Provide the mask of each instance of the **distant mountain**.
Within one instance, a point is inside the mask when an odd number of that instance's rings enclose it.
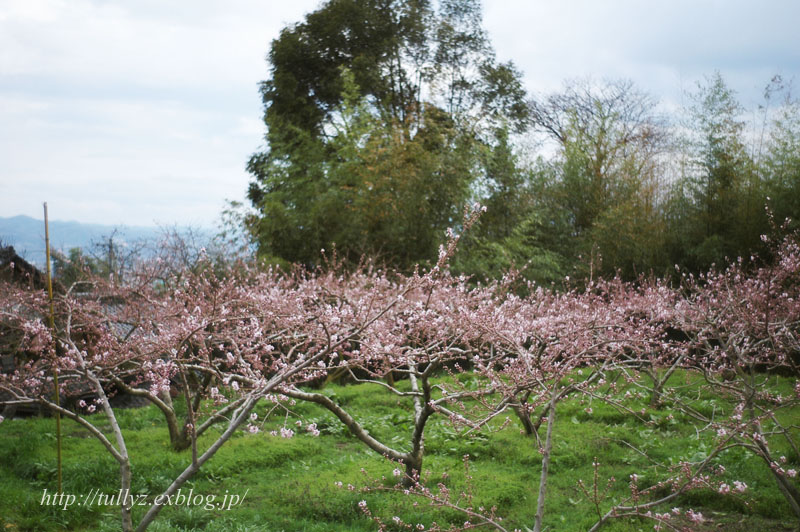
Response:
[[[88,249],[94,244],[114,234],[114,243],[122,245],[126,242],[157,239],[162,233],[162,229],[155,227],[117,226],[94,224],[87,224],[71,221],[66,222],[51,220],[49,226],[51,249],[66,252],[73,247]],[[18,254],[30,262],[39,266],[45,265],[45,239],[44,222],[24,215],[7,218],[0,217],[0,244],[13,246]]]

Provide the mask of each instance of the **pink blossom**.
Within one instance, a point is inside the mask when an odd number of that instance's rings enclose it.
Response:
[[[689,520],[695,523],[701,523],[705,522],[705,518],[703,516],[701,512],[695,512],[691,509],[687,510],[686,514]]]

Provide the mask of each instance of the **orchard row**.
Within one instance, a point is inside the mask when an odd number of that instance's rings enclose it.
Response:
[[[651,518],[657,528],[677,528],[669,503],[690,489],[703,488],[746,496],[746,484],[717,474],[725,450],[738,446],[755,454],[770,471],[791,512],[800,520],[800,492],[798,488],[800,375],[800,249],[794,235],[769,242],[774,256],[740,261],[697,278],[685,274],[678,286],[652,278],[630,283],[615,279],[594,279],[558,290],[524,283],[513,273],[489,285],[450,275],[447,266],[459,239],[453,233],[429,272],[405,276],[365,266],[350,272],[330,260],[327,268],[312,272],[263,271],[241,263],[227,265],[205,260],[181,268],[167,255],[143,262],[121,282],[95,276],[81,279],[55,298],[55,329],[46,326],[49,303],[45,292],[4,282],[0,306],[3,341],[15,349],[15,369],[0,376],[0,399],[6,408],[37,405],[88,428],[119,464],[120,489],[131,488],[131,460],[109,396],[126,394],[146,399],[161,410],[175,451],[191,449],[191,459],[163,494],[167,498],[192,477],[238,430],[258,431],[253,410],[261,401],[280,407],[294,401],[311,401],[329,410],[366,446],[395,463],[399,490],[463,512],[465,520],[453,530],[484,526],[505,531],[495,512],[459,503],[444,487],[429,489],[422,476],[426,425],[433,416],[445,416],[460,433],[487,430],[508,415],[517,419],[543,456],[534,531],[542,530],[549,464],[559,403],[576,395],[604,402],[646,425],[649,419],[628,400],[633,389],[657,407],[688,418],[713,439],[713,446],[700,461],[680,462],[660,481],[641,487],[633,475],[630,499],[602,510],[594,529],[612,519],[634,516]],[[321,387],[333,380],[377,383],[410,405],[414,417],[402,439],[380,440]],[[693,375],[707,391],[726,398],[733,408],[708,412],[696,408],[670,379],[677,372]],[[123,530],[146,530],[163,507],[155,504],[135,523],[130,507],[120,506]],[[794,379],[794,392],[783,396],[768,391],[764,383],[776,374]],[[400,519],[388,524],[373,516],[380,529],[417,527]],[[788,458],[772,450],[778,440],[793,451]],[[681,515],[682,521],[701,521],[703,515],[690,510]],[[93,412],[102,412],[112,435],[101,429]],[[215,436],[200,446],[197,439],[207,432]],[[311,425],[301,437],[312,437],[319,432]],[[279,433],[291,438],[294,428],[289,424]],[[456,378],[468,371],[475,379]],[[60,397],[54,394],[56,374]]]

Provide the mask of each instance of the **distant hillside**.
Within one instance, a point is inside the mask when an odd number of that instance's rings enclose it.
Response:
[[[156,227],[114,226],[95,224],[87,224],[71,221],[67,222],[50,220],[50,229],[51,249],[65,252],[74,247],[88,249],[94,244],[115,232],[113,241],[122,245],[126,242],[155,239],[161,235],[162,230]],[[13,246],[18,254],[30,262],[40,266],[45,263],[45,245],[44,222],[24,215],[7,218],[0,217],[0,243]]]

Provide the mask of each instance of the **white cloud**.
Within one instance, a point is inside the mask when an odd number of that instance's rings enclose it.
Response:
[[[0,5],[0,216],[27,214],[40,217],[41,201],[48,199],[53,219],[146,225],[154,223],[213,223],[226,198],[243,199],[249,178],[243,166],[262,141],[261,104],[256,85],[269,74],[265,59],[269,44],[286,24],[301,20],[320,1],[206,0],[165,2],[159,0],[4,0]],[[638,0],[549,2],[542,0],[485,0],[485,21],[500,60],[512,60],[525,72],[527,88],[533,91],[556,91],[567,77],[631,77],[639,86],[676,104],[682,89],[692,88],[695,79],[718,68],[749,104],[775,71],[790,76],[800,73],[800,39],[794,25],[800,18],[800,4],[793,1],[765,0],[755,6],[745,0],[644,2]]]
[[[680,90],[692,88],[694,81],[718,68],[746,101],[757,97],[773,73],[796,74],[800,72],[800,35],[796,30],[796,21],[800,19],[800,4],[791,0],[766,0],[756,4],[742,0],[674,0],[666,2],[572,0],[568,2],[515,2],[512,8],[509,2],[485,2],[486,23],[501,59],[512,59],[525,71],[528,89],[545,92],[558,89],[562,79],[585,76],[633,79],[639,86],[664,99],[680,99]]]
[[[268,74],[264,59],[269,43],[285,23],[298,19],[317,5],[317,1],[281,2],[108,2],[81,0],[11,0],[0,5],[0,182],[0,215],[26,214],[40,217],[41,201],[48,198],[53,217],[91,222],[148,225],[155,223],[213,223],[227,198],[242,199],[249,179],[243,167],[249,155],[260,146],[263,129],[257,83]]]

